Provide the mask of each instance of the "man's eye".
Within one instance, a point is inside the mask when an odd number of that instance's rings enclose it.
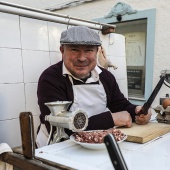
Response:
[[[77,49],[71,49],[71,51],[76,52],[79,50]]]
[[[89,52],[93,52],[93,49],[88,49],[85,51]]]

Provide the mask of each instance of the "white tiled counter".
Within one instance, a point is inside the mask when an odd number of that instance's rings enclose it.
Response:
[[[36,150],[36,157],[43,158],[50,161],[62,164],[68,166],[72,168],[83,170],[110,170],[114,169],[107,151],[106,149],[102,150],[93,150],[87,149],[69,140],[63,142],[47,146]],[[129,170],[169,170],[170,154],[169,156],[170,150],[170,133],[159,137],[149,142],[144,144],[140,144],[129,142],[123,142],[119,144],[121,150]]]

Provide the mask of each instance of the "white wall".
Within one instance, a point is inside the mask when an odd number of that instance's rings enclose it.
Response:
[[[0,119],[0,143],[6,142],[12,147],[16,146],[21,145],[20,130],[19,116],[20,112],[27,111],[31,111],[34,117],[35,127],[35,132],[39,123],[39,116],[40,112],[37,103],[37,98],[36,94],[37,88],[37,82],[40,75],[44,69],[62,59],[59,50],[59,36],[61,32],[66,29],[66,25],[63,25],[24,17],[20,17],[17,15],[13,15],[4,13],[0,13],[0,79]]]
[[[169,21],[170,15],[170,5],[169,0],[163,0],[165,1],[157,0],[141,0],[143,1],[135,0],[101,0],[99,1],[94,1],[90,3],[85,3],[78,6],[67,8],[65,8],[61,10],[57,10],[56,13],[60,13],[65,15],[69,15],[75,17],[83,18],[84,19],[91,20],[96,18],[100,18],[106,16],[115,5],[119,2],[123,2],[128,4],[134,9],[139,10],[143,10],[147,9],[156,8],[156,22],[155,35],[154,62],[153,84],[152,85],[153,89],[154,89],[159,80],[160,72],[161,70],[168,69],[170,70],[170,40],[169,42],[170,36],[170,19]],[[156,98],[154,101],[152,106],[155,107],[159,104],[159,98],[167,93],[169,93],[170,95],[170,90],[167,86],[163,85]]]
[[[59,43],[60,35],[63,30],[67,29],[67,25],[66,25],[19,16],[0,12],[0,82],[0,143],[8,143],[12,147],[21,146],[21,141],[19,117],[20,112],[28,111],[32,112],[34,120],[35,134],[37,127],[39,124],[39,116],[40,112],[37,103],[37,85],[38,79],[43,70],[55,63],[61,60],[61,55],[59,51]],[[127,98],[127,79],[126,70],[125,47],[125,41],[124,36],[113,34],[104,36],[100,33],[102,41],[108,57],[118,66],[117,70],[110,69],[117,79],[121,89]],[[124,49],[119,52],[118,48]],[[115,43],[108,43],[113,41]]]
[[[101,40],[102,38],[102,44],[104,47],[106,51],[107,58],[115,65],[118,67],[115,71],[113,68],[108,68],[108,69],[115,77],[119,86],[119,87],[124,95],[126,96],[124,97],[128,97],[127,82],[126,64],[125,46],[125,37],[122,35],[111,33],[113,34],[105,35],[100,34]],[[118,50],[121,49],[123,50]]]

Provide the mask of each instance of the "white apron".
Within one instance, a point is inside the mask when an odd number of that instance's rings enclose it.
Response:
[[[47,145],[47,143],[49,135],[45,126],[45,124],[41,124],[40,127],[40,129],[37,135],[36,140],[37,147],[39,148]]]
[[[72,78],[70,75],[69,77],[72,84],[74,96],[74,101],[70,109],[70,111],[73,111],[77,109],[81,109],[83,110],[87,113],[88,117],[102,113],[103,112],[108,111],[110,110],[106,107],[107,103],[107,99],[105,91],[103,86],[101,82],[99,80],[99,84],[92,84],[74,85],[73,82]]]

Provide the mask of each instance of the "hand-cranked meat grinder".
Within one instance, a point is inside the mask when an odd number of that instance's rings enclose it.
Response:
[[[69,138],[67,134],[65,133],[64,128],[66,128],[71,130],[74,132],[80,132],[86,129],[86,128],[88,124],[88,118],[86,112],[80,109],[78,109],[74,111],[67,111],[68,107],[68,106],[72,103],[68,101],[57,101],[55,102],[45,103],[46,107],[47,105],[51,112],[51,114],[46,116],[45,119],[45,120],[50,122],[51,128],[49,137],[46,145],[59,142],[63,139],[67,139]],[[52,131],[54,125],[56,128],[56,130],[53,136],[53,140],[51,142],[52,135]]]

